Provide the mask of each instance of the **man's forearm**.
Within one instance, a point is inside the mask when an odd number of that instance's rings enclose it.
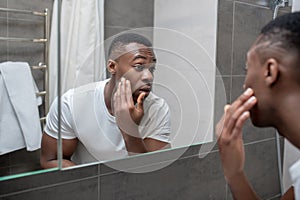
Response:
[[[42,168],[44,168],[45,169],[58,167],[58,160],[53,160],[49,161],[41,163]],[[63,159],[62,162],[62,167],[64,168],[76,165],[75,163],[69,160],[65,159]]]
[[[147,148],[142,138],[135,137],[121,131],[123,135],[124,140],[126,148],[129,153],[144,153],[148,152]]]
[[[227,183],[228,183],[232,193],[234,199],[238,200],[242,199],[243,200],[256,200],[260,199],[254,191],[251,186],[247,179],[243,171],[243,173],[240,174],[230,178],[231,179],[227,179]]]

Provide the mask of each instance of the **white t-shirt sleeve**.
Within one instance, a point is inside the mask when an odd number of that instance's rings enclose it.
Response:
[[[158,100],[160,101],[157,101],[149,107],[149,108],[146,112],[146,114],[143,119],[139,128],[140,128],[140,132],[143,136],[143,138],[150,138],[165,142],[170,143],[171,124],[170,119],[170,111],[168,106],[166,102],[162,99]]]
[[[61,98],[61,138],[66,139],[71,139],[76,138],[76,135],[72,125],[73,123],[72,115],[71,110],[71,97],[73,92],[74,91],[70,90],[68,92],[64,94]],[[51,106],[48,115],[47,113],[46,124],[44,131],[44,132],[53,137],[57,139],[58,137],[58,106],[57,108],[58,101],[56,97]]]

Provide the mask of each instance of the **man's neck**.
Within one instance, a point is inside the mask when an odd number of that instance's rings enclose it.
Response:
[[[300,94],[298,95],[291,95],[287,96],[284,100],[280,102],[280,105],[278,109],[280,114],[280,117],[276,124],[276,127],[280,133],[286,137],[289,141],[299,148],[300,148],[300,103],[299,105],[300,99]]]

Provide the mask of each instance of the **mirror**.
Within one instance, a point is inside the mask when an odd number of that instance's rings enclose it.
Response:
[[[100,29],[100,38],[106,39],[94,41],[95,48],[84,57],[78,57],[79,60],[67,60],[77,63],[81,66],[95,62],[103,62],[92,70],[95,76],[89,77],[88,73],[82,74],[75,82],[71,82],[70,87],[80,86],[86,83],[102,80],[108,76],[105,69],[104,57],[101,53],[104,49],[105,44],[109,42],[113,36],[124,31],[136,32],[145,36],[153,43],[153,49],[157,57],[158,65],[153,84],[153,91],[168,103],[171,113],[171,148],[179,148],[211,141],[213,136],[210,121],[213,117],[212,113],[213,107],[215,75],[215,61],[217,10],[217,1],[199,2],[195,0],[173,2],[169,0],[161,1],[154,1],[131,0],[127,2],[123,0],[114,0],[106,1],[100,0],[90,7],[98,11],[92,13],[94,19],[103,19],[102,25],[96,28]],[[9,60],[24,61],[27,56],[30,65],[36,65],[41,61],[43,49],[42,45],[38,47],[24,43],[20,47],[18,43],[0,40],[2,48],[1,62]],[[11,14],[0,12],[1,25],[0,36],[6,37],[11,36],[21,37],[37,35],[26,35],[25,31],[24,22],[28,23],[34,34],[41,31],[33,31],[42,25],[41,21],[26,18],[25,14]],[[51,10],[53,1],[44,1],[40,3],[20,3],[15,1],[0,2],[0,7],[9,8],[42,10],[50,7],[49,14]],[[23,170],[8,169],[9,174],[0,174],[2,180],[7,180],[6,176],[1,176],[11,174],[26,175],[43,172],[48,170],[40,170],[37,166],[39,150],[34,153],[34,161],[30,161],[29,164],[36,163],[35,168]],[[9,160],[29,159],[22,151],[20,154],[7,156]],[[1,156],[1,169],[5,170],[6,165],[10,165],[9,161]],[[10,18],[20,23],[15,23],[15,29],[6,22]],[[38,70],[38,75],[32,74],[42,82],[42,70]],[[12,60],[13,51],[21,55]],[[67,15],[62,14],[61,18],[67,18],[71,11],[67,9]],[[88,23],[81,23],[81,30],[85,29]],[[57,92],[52,85],[52,98]],[[192,46],[196,51],[190,51],[186,46]],[[69,34],[74,35],[79,33],[78,29]],[[64,83],[66,79],[62,77],[62,92]],[[89,34],[86,38],[93,38],[93,34]],[[29,53],[31,48],[37,55]],[[84,50],[70,46],[70,48],[79,49],[85,54]],[[54,67],[51,72],[58,73]],[[181,42],[172,42],[179,38]],[[37,83],[38,88],[45,87]],[[157,27],[155,28],[138,28],[140,27]],[[204,89],[206,97],[202,99],[203,95]],[[178,84],[181,80],[182,84],[178,88]],[[80,14],[76,19],[80,21]],[[188,98],[192,92],[192,99]],[[58,80],[52,80],[52,84]],[[200,81],[201,87],[197,87]],[[198,55],[201,59],[200,65]],[[13,164],[19,165],[17,161]],[[23,19],[22,24],[19,19]],[[34,23],[38,21],[38,26]],[[54,100],[50,98],[50,103]],[[197,109],[193,109],[196,104]],[[18,35],[9,35],[13,33]],[[30,173],[19,174],[25,172]],[[22,15],[17,19],[16,17]]]
[[[0,181],[16,177],[55,170],[56,168],[45,170],[40,167],[40,146],[42,131],[45,120],[45,116],[49,109],[48,100],[47,85],[49,40],[50,22],[52,6],[53,1],[37,1],[33,2],[29,1],[24,2],[14,1],[0,1],[0,43],[1,47],[0,60],[0,91],[1,95],[0,106]]]
[[[64,34],[75,41],[68,44],[62,37],[62,47],[69,53],[61,56],[65,63],[72,62],[76,69],[61,69],[72,73],[76,71],[76,78],[72,77],[70,82],[66,81],[70,76],[69,72],[61,76],[66,85],[70,84],[74,89],[62,98],[62,106],[62,113],[66,113],[62,121],[62,129],[66,132],[61,136],[77,147],[72,154],[74,163],[81,164],[98,161],[103,162],[127,157],[128,145],[122,138],[125,134],[122,133],[138,130],[138,134],[141,134],[140,126],[136,129],[128,130],[126,125],[132,123],[131,121],[121,124],[117,117],[113,118],[113,113],[118,104],[111,103],[114,95],[108,97],[108,104],[104,96],[106,87],[110,91],[116,91],[120,80],[117,74],[110,77],[116,76],[114,84],[109,86],[110,82],[96,83],[114,73],[119,73],[114,71],[116,66],[121,65],[117,60],[121,58],[125,52],[121,50],[120,54],[112,59],[111,54],[107,52],[114,38],[124,33],[137,33],[144,36],[153,43],[151,57],[155,54],[156,60],[156,70],[152,87],[153,93],[164,99],[169,108],[170,114],[171,130],[167,140],[158,140],[164,144],[169,142],[172,149],[185,147],[196,144],[211,142],[213,138],[212,128],[214,97],[214,90],[216,69],[215,65],[217,12],[217,1],[200,2],[196,0],[182,1],[155,1],[135,1],[130,3],[123,1],[105,1],[105,22],[102,26],[106,39],[101,42],[96,36],[96,32],[87,37],[87,27],[80,29],[80,34],[74,29],[65,29]],[[100,0],[96,5],[92,6],[97,8],[96,14],[92,12],[85,16],[85,21],[80,18],[82,24],[92,24],[96,21],[86,21],[88,17],[95,20],[95,16],[103,14],[99,10]],[[130,71],[122,76],[131,81],[131,89],[135,87],[130,78],[134,72]],[[159,117],[158,121],[168,124],[163,116],[156,114],[152,119]],[[140,71],[150,71],[150,63],[146,63]],[[93,39],[95,43],[90,48],[83,45]],[[112,132],[102,130],[114,123],[114,128],[110,127]],[[107,115],[107,121],[112,120],[103,125],[103,115]],[[157,140],[160,136],[150,134],[149,138]],[[73,17],[68,15],[64,20],[62,13],[62,21],[67,21]],[[114,131],[119,132],[116,121],[122,131],[114,135]],[[82,47],[78,55],[73,51],[78,51],[77,47]],[[76,55],[73,60],[69,57],[72,53]],[[100,31],[92,25],[93,31]],[[81,45],[81,38],[87,39]],[[125,26],[131,23],[136,23],[132,26]],[[102,131],[103,135],[94,135]],[[151,149],[148,146],[141,151]],[[110,65],[108,71],[104,66]],[[103,62],[105,56],[107,62]],[[67,67],[63,63],[61,67]],[[162,145],[158,141],[157,146]],[[96,62],[100,63],[93,67]],[[144,118],[139,123],[143,123]],[[133,52],[130,50],[125,53]]]

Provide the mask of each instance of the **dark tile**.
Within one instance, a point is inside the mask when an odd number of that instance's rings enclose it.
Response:
[[[41,170],[40,161],[40,151],[38,150],[31,152],[30,152],[25,149],[21,149],[10,153],[10,161],[11,175],[23,173],[28,172],[32,172],[37,170]]]
[[[0,0],[0,6],[3,7],[7,7],[7,0]]]
[[[0,8],[7,8],[7,0],[0,0]],[[1,11],[0,12],[0,17],[2,17],[6,18],[7,16],[7,12]]]
[[[98,200],[98,177],[94,177],[96,178],[91,178],[83,180],[80,180],[68,183],[62,184],[57,185],[49,187],[34,188],[30,190],[23,192],[19,192],[16,194],[6,195],[2,195],[3,199],[10,200],[21,200],[28,199],[33,200],[48,199],[52,199],[75,200],[80,200],[84,199],[93,200]]]
[[[11,154],[7,153],[0,156],[0,177],[7,176],[11,174],[10,161],[10,155]]]
[[[253,126],[250,119],[245,124],[243,130],[243,135],[244,143],[248,143],[262,140],[270,138],[275,138],[275,134],[276,132],[274,128],[258,128]]]
[[[27,10],[32,9],[32,10],[43,9],[46,7],[52,7],[53,1],[51,0],[33,0],[29,1],[25,0],[9,0],[8,3],[8,7],[10,8],[19,9],[23,9]]]
[[[138,174],[118,172],[120,173],[105,175],[100,177],[100,199],[145,199],[143,200],[152,199],[177,200],[186,199],[192,200],[195,199],[225,199],[225,183],[222,172],[218,155],[217,153],[212,153],[203,159],[199,159],[198,157],[186,158],[178,160],[169,166],[159,170],[147,173]]]
[[[45,74],[44,70],[35,69],[34,71],[32,68],[32,75],[37,86],[39,90],[40,91],[46,90],[44,88],[44,79]],[[35,62],[36,64],[36,61]]]
[[[7,31],[8,31],[7,26],[8,26],[7,19],[2,17],[0,17],[0,37],[6,37],[8,36]]]
[[[0,167],[0,179],[2,177],[11,175],[11,171],[10,173],[11,169],[10,171],[10,166],[6,166],[4,167]]]
[[[100,165],[100,169],[101,175],[113,173],[120,171],[135,173],[142,173],[152,171],[154,171],[158,169],[163,168],[171,164],[175,161],[184,156],[187,156],[186,152],[194,155],[198,153],[197,148],[198,148],[196,144],[190,151],[188,146],[181,148],[175,148],[164,150],[153,152],[137,155],[131,156],[127,158],[123,159],[115,160],[103,163]]]
[[[246,70],[244,70],[246,59],[246,54],[250,47],[253,43],[259,34],[262,27],[269,22],[272,18],[272,12],[270,9],[259,7],[246,5],[241,3],[236,2],[235,5],[234,26],[233,57],[233,68],[232,75],[244,75]]]
[[[277,152],[276,148],[275,139],[257,143],[245,146],[246,161],[245,166],[245,170],[250,182],[257,193],[261,198],[266,199],[270,198],[280,193],[280,188],[278,171],[277,158]]]
[[[8,51],[7,53],[8,49],[7,50],[8,46],[8,42],[6,41],[0,41],[0,48],[1,46],[0,51],[0,62],[4,62],[8,60]]]
[[[37,21],[17,20],[9,20],[8,23],[8,36],[11,37],[23,38],[36,39],[44,38],[44,22],[41,20]]]
[[[42,12],[43,13],[46,8],[49,10],[50,15],[51,15],[52,9],[53,0],[34,0],[30,1],[22,0],[9,0],[8,3],[7,7],[13,9],[26,10],[40,12]],[[14,12],[10,12],[8,16],[9,16],[9,18],[18,19],[35,20],[42,19],[44,18],[40,16],[36,16],[29,14],[23,14]]]
[[[143,0],[112,0],[108,1],[105,1],[105,11],[104,15],[105,20],[104,22],[105,26],[122,26],[134,28],[143,27],[153,27],[153,17],[154,1],[152,0],[145,1]]]
[[[245,78],[245,76],[233,76],[232,78],[231,99],[231,103],[235,101],[242,93],[244,91],[243,87]]]
[[[282,195],[280,193],[278,194],[273,197],[266,199],[269,200],[278,200],[283,199],[281,197]]]
[[[280,1],[268,0],[238,0],[239,2],[243,2],[250,5],[251,6],[261,6],[267,8],[268,8],[273,11],[274,11],[275,7],[276,7],[277,3],[280,3]],[[279,7],[279,13],[282,13],[291,12],[291,7],[287,5],[284,7]]]
[[[247,145],[245,146],[246,158],[245,169],[248,179],[256,192],[262,199],[271,200],[280,199],[280,189],[278,172],[276,152],[275,144],[275,140],[269,140],[264,142]],[[233,199],[229,186],[227,189],[227,200],[231,200]]]
[[[218,9],[218,15],[217,36],[217,67],[221,75],[231,75],[232,57],[232,41],[233,19],[233,1],[225,0],[219,0]]]
[[[31,66],[36,65],[40,62],[43,62],[44,60],[44,48],[43,44],[40,44],[28,42],[9,42],[8,45],[8,59],[11,61],[16,61],[29,62],[27,63]]]
[[[8,166],[10,163],[10,154],[8,153],[6,154],[0,155],[0,167]]]
[[[274,2],[273,0],[239,0],[239,2],[244,2],[250,4],[254,6],[254,5],[259,6],[261,6],[271,8],[273,6]]]
[[[80,179],[84,179],[89,177],[98,176],[98,165],[88,165],[90,166],[70,168],[59,171],[51,171],[43,170],[38,173],[40,174],[29,175],[16,178],[9,179],[1,182],[0,193],[0,198],[2,194],[3,195],[7,195],[11,193],[19,192],[39,187],[45,187],[50,185],[57,184],[69,181],[72,181]]]
[[[124,31],[128,31],[130,29],[129,27],[119,26],[105,26],[104,31],[104,37],[107,41],[111,41],[113,39],[109,38],[112,37]]]
[[[223,109],[226,104],[230,103],[231,81],[231,77],[224,77],[216,76],[215,87],[215,105],[214,109],[215,113],[215,119],[219,120],[223,113],[224,109]]]
[[[20,160],[22,163],[27,162],[34,162],[39,161],[40,154],[40,150],[32,151],[27,151],[25,147],[24,149],[22,149],[15,151],[11,153],[11,164],[14,165],[20,163]]]

